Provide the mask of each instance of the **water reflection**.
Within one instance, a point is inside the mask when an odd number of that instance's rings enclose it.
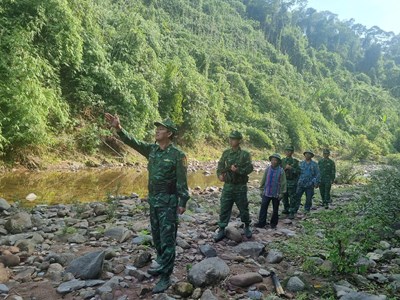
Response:
[[[82,170],[78,172],[60,171],[24,172],[11,172],[0,175],[0,197],[10,201],[15,201],[22,200],[25,202],[25,197],[30,193],[35,193],[38,197],[34,204],[44,203],[48,204],[101,201],[106,199],[107,194],[129,195],[135,193],[144,198],[147,194],[147,182],[148,176],[147,171],[143,171],[131,168],[114,168],[112,169],[104,169]],[[222,186],[214,173],[207,175],[200,171],[188,173],[188,183],[190,188],[198,187],[205,188],[209,186]],[[257,176],[256,174],[251,177]]]

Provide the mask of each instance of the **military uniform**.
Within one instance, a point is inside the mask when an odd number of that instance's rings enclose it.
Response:
[[[294,214],[297,213],[298,206],[298,198],[296,197],[297,183],[300,172],[299,161],[292,157],[286,157],[282,159],[282,167],[285,171],[286,178],[287,182],[287,190],[283,197],[283,201],[284,209],[283,213],[290,214],[290,217],[293,217]],[[284,150],[290,151],[294,151],[294,149],[291,145]],[[291,169],[285,169],[286,165],[291,165]]]
[[[224,176],[224,184],[220,201],[220,215],[219,222],[220,232],[222,232],[228,224],[230,219],[233,205],[235,202],[239,210],[241,221],[245,224],[247,229],[248,229],[250,222],[247,194],[247,189],[248,175],[253,171],[253,167],[251,159],[250,153],[240,148],[233,150],[232,148],[224,151],[218,163],[217,170],[217,177]],[[239,132],[235,131],[230,134],[230,139],[240,139],[243,137]],[[236,172],[231,171],[231,166],[234,165],[238,168]],[[251,237],[251,233],[246,235]],[[219,240],[217,237],[215,240]]]
[[[298,198],[297,203],[298,204],[297,211],[299,207],[302,195],[305,193],[306,195],[306,200],[304,208],[305,212],[309,212],[312,206],[312,199],[314,195],[314,188],[319,186],[320,182],[320,174],[318,166],[316,162],[312,160],[308,162],[304,160],[299,163],[300,170],[300,174],[297,189],[297,193],[296,197]],[[310,153],[313,158],[314,154],[311,150],[306,150],[303,154]]]
[[[322,203],[327,209],[331,201],[331,195],[330,195],[332,183],[333,183],[336,176],[336,168],[335,163],[332,159],[328,158],[323,158],[319,160],[318,165],[320,173],[321,178],[321,182],[319,187],[322,201]],[[330,151],[328,149],[324,149],[324,154],[330,154]]]
[[[148,201],[150,205],[150,218],[153,241],[157,252],[157,261],[160,266],[155,273],[163,275],[167,278],[171,275],[174,267],[176,237],[178,221],[177,214],[177,206],[185,208],[189,197],[187,182],[187,162],[185,154],[171,143],[166,149],[161,149],[158,144],[139,141],[123,129],[117,133],[125,143],[133,148],[148,159],[148,170],[149,174],[148,187],[149,192]],[[161,125],[174,132],[175,128],[171,121],[167,120],[162,122],[155,122],[156,127]]]

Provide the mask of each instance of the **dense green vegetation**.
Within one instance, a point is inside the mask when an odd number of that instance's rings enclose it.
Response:
[[[319,12],[305,7],[305,0],[153,0],[131,1],[89,0],[2,0],[0,5],[0,153],[4,156],[26,149],[75,149],[79,144],[82,151],[92,152],[98,145],[96,138],[101,132],[104,111],[120,114],[126,128],[141,138],[152,139],[154,119],[170,117],[180,126],[179,143],[190,147],[198,142],[219,143],[231,128],[241,129],[255,147],[280,149],[284,144],[292,143],[299,149],[329,146],[336,149],[345,147],[350,155],[360,158],[375,154],[395,153],[400,150],[400,35],[382,31],[378,27],[368,28],[352,21],[341,21],[331,12]]]

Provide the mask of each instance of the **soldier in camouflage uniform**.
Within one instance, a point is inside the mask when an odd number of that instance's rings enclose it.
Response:
[[[148,201],[150,205],[150,218],[152,235],[157,254],[158,267],[148,269],[148,273],[155,276],[160,274],[160,279],[153,289],[153,293],[160,293],[167,289],[170,285],[170,276],[173,270],[175,257],[175,249],[178,220],[177,213],[181,214],[185,212],[186,204],[189,198],[187,183],[187,162],[185,154],[172,144],[172,139],[177,130],[175,125],[168,119],[161,122],[155,122],[156,130],[155,138],[157,143],[148,143],[138,140],[126,132],[121,126],[118,116],[114,116],[110,114],[106,113],[106,120],[116,129],[118,134],[125,143],[133,148],[148,159],[148,167],[149,177],[148,186],[149,194]]]
[[[331,203],[331,187],[335,179],[336,175],[336,169],[335,162],[329,158],[330,154],[330,149],[323,149],[323,157],[318,163],[321,178],[320,187],[319,185],[322,202],[322,204],[327,210],[329,207],[329,203]]]
[[[285,150],[286,157],[282,159],[282,167],[285,171],[287,183],[287,190],[283,197],[283,203],[284,207],[283,214],[289,214],[289,219],[293,219],[295,214],[297,213],[298,205],[298,198],[296,197],[297,183],[300,172],[299,162],[297,159],[293,158],[294,148],[293,146],[288,146]]]
[[[250,220],[247,195],[247,189],[248,175],[253,171],[253,167],[251,159],[250,153],[240,148],[240,143],[242,139],[242,135],[239,131],[234,131],[229,135],[231,148],[224,151],[218,163],[217,172],[218,179],[224,182],[224,185],[220,201],[220,207],[219,230],[213,239],[217,242],[221,240],[225,237],[225,228],[229,222],[233,205],[235,202],[239,210],[241,221],[245,224],[244,233],[247,238],[251,238],[252,234],[250,226]]]

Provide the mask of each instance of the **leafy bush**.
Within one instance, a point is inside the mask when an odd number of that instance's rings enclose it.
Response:
[[[81,150],[85,153],[88,154],[92,154],[96,152],[101,142],[100,136],[100,132],[101,132],[97,124],[91,124],[84,126],[79,132],[77,138],[78,145]]]
[[[249,137],[250,142],[257,147],[264,148],[268,148],[270,149],[273,145],[273,143],[266,133],[258,129],[250,127],[246,129],[246,133]]]
[[[356,179],[359,174],[360,176],[360,172],[355,170],[354,165],[353,163],[349,162],[345,161],[347,162],[337,162],[337,175],[335,181],[336,183],[341,184],[353,184]]]

